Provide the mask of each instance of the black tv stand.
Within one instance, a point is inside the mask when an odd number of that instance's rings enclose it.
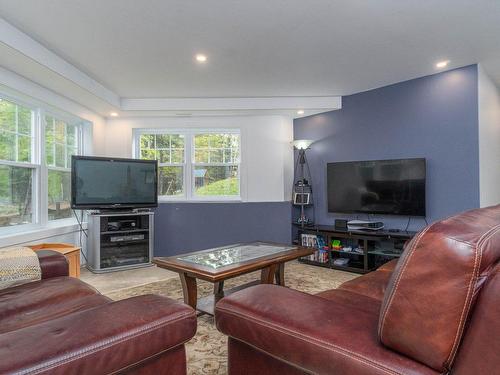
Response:
[[[299,258],[300,262],[318,266],[363,274],[371,271],[377,268],[383,264],[395,258],[399,258],[402,253],[405,243],[412,238],[417,232],[399,230],[395,231],[391,229],[387,230],[382,229],[377,231],[365,230],[341,230],[337,229],[333,226],[327,226],[319,225],[301,228],[300,225],[294,224],[297,228],[298,236],[293,242],[301,246],[301,234],[313,234],[323,237],[328,247],[328,259],[324,262],[316,261],[314,255],[309,257]],[[334,265],[335,259],[344,258],[349,259],[349,263],[344,266]],[[342,246],[342,249],[332,249],[332,240],[339,240]],[[344,251],[343,247],[347,248],[349,247],[363,250],[359,253],[352,251]]]

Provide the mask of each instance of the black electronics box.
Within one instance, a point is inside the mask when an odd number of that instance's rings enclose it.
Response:
[[[334,226],[336,230],[345,231],[347,231],[348,227],[347,226],[348,220],[338,219],[336,219],[334,223]]]

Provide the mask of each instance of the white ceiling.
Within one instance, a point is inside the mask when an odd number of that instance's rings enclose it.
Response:
[[[122,98],[314,96],[332,96],[349,94],[417,77],[436,73],[435,62],[444,59],[452,60],[448,69],[480,62],[493,79],[500,85],[500,0],[380,0],[376,1],[314,0],[174,0],[0,0],[0,15],[8,22]],[[196,52],[207,53],[209,61],[204,65],[197,65],[192,59]],[[13,58],[1,55],[0,65],[11,68]]]

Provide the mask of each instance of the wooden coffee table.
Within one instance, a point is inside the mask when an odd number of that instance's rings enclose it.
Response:
[[[184,302],[201,312],[213,315],[215,303],[221,298],[241,289],[260,283],[272,284],[276,280],[277,284],[284,286],[284,266],[286,262],[312,254],[315,249],[309,248],[262,242],[238,244],[194,252],[170,257],[156,257],[153,262],[159,267],[174,271],[179,273],[183,290]],[[224,290],[224,281],[231,278],[252,272],[261,269],[261,279],[229,290]],[[197,278],[214,283],[214,295],[199,299],[197,298]]]

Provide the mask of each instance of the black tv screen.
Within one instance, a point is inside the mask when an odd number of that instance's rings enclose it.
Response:
[[[77,209],[124,208],[157,207],[157,185],[158,165],[156,160],[146,160],[76,156],[72,156],[71,208]]]
[[[424,158],[343,162],[327,163],[327,195],[329,212],[403,215],[414,216],[426,216],[425,196],[426,174],[426,163]]]

